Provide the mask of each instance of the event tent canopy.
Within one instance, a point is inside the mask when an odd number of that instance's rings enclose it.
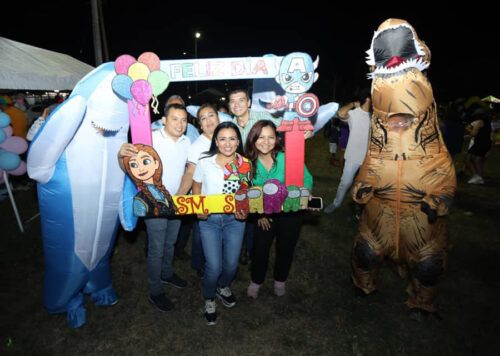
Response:
[[[0,37],[0,89],[27,90],[70,90],[88,73],[95,68],[70,56],[60,53],[47,50]]]

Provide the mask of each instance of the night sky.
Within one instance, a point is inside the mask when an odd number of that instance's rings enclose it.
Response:
[[[241,2],[236,5],[214,2],[204,8],[196,7],[191,1],[177,3],[162,1],[135,1],[103,0],[104,19],[111,61],[125,52],[136,57],[146,51],[155,52],[162,59],[180,59],[186,51],[186,58],[194,58],[194,31],[201,31],[202,37],[198,42],[198,58],[261,56],[268,53],[283,55],[295,51],[307,52],[312,56],[320,55],[319,73],[320,77],[313,88],[323,102],[331,101],[334,94],[337,101],[347,100],[357,88],[370,84],[366,77],[368,68],[364,61],[366,51],[369,47],[373,33],[381,22],[390,17],[407,19],[414,27],[420,38],[426,42],[432,53],[432,62],[428,73],[438,102],[476,95],[481,97],[492,94],[500,98],[498,59],[499,35],[499,16],[487,9],[454,10],[450,7],[448,13],[439,13],[428,8],[412,11],[362,5],[334,10],[308,2],[310,7],[286,6],[286,2]],[[3,20],[0,24],[0,36],[67,54],[95,66],[92,38],[90,1],[73,0],[74,11],[68,9],[69,1],[45,1],[23,6],[2,4]],[[210,85],[221,89],[223,82],[199,83],[200,90]],[[9,12],[18,16],[13,23],[14,16],[6,20]],[[177,89],[169,87],[167,91]]]

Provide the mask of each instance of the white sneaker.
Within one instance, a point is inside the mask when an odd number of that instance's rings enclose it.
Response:
[[[466,182],[469,184],[476,184],[479,179],[482,179],[479,175],[475,174]]]
[[[234,295],[229,287],[217,287],[216,292],[217,297],[220,299],[225,307],[230,308],[236,305],[236,299]]]
[[[484,179],[480,176],[476,174],[475,173],[467,183],[472,184],[484,184]]]
[[[477,176],[480,177],[472,184],[484,184],[484,180],[481,176]]]
[[[205,312],[204,314],[208,325],[215,325],[216,323],[217,316],[216,311],[216,304],[215,300],[208,299],[206,300],[205,301]]]

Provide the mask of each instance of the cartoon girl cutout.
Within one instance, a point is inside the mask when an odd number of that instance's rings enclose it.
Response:
[[[151,146],[140,144],[134,145],[138,152],[134,157],[124,157],[123,162],[125,169],[140,191],[134,198],[133,209],[135,216],[148,218],[172,216],[177,210],[170,194],[165,188],[162,183],[162,174],[163,170],[161,160],[158,154]]]

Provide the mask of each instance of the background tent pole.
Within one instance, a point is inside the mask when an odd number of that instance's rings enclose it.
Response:
[[[6,185],[6,186],[13,209],[14,210],[18,225],[21,232],[24,233],[24,230],[19,214],[14,198],[10,185],[10,183],[8,179],[8,175],[5,170],[3,173],[4,181]]]

